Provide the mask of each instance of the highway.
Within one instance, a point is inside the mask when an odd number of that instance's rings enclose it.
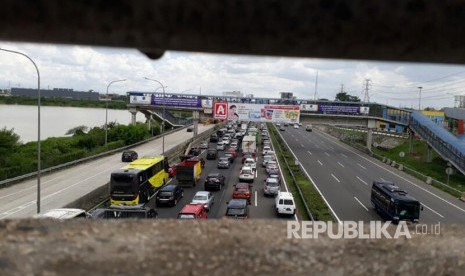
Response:
[[[43,175],[41,178],[41,212],[55,208],[60,208],[82,196],[108,183],[111,171],[119,169],[128,163],[121,162],[121,152],[83,163],[64,169]],[[12,186],[0,189],[0,219],[5,218],[14,218],[27,217],[36,214],[37,186],[37,178],[32,178],[16,184]],[[162,154],[162,138],[159,138],[133,148],[138,153],[140,157],[158,155]],[[187,132],[185,128],[165,136],[165,151],[166,151],[184,142],[193,136],[193,132]],[[208,125],[206,126],[198,124],[198,132],[199,134],[214,127],[214,125]]]
[[[426,184],[407,174],[383,163],[346,145],[335,138],[314,128],[313,132],[307,132],[303,126],[296,130],[290,126],[279,132],[286,142],[322,195],[339,221],[365,221],[380,220],[381,218],[375,211],[370,202],[371,185],[374,180],[391,181],[421,202],[425,209],[420,214],[420,223],[441,223],[445,224],[458,223],[465,223],[465,203],[446,193]]]
[[[206,164],[202,171],[201,180],[196,187],[184,187],[184,198],[180,200],[176,206],[170,207],[157,207],[154,198],[147,205],[158,210],[159,218],[166,219],[174,219],[185,205],[191,202],[196,192],[204,190],[204,183],[208,173],[218,172],[223,174],[226,178],[226,185],[219,191],[212,191],[214,198],[214,204],[208,215],[209,219],[222,218],[225,216],[227,203],[232,197],[234,185],[239,182],[239,173],[242,166],[242,156],[240,150],[236,159],[231,165],[229,169],[217,169],[217,163],[218,159],[214,160],[206,160]],[[294,216],[277,217],[275,210],[275,204],[274,197],[265,197],[263,194],[264,181],[266,177],[266,171],[261,165],[262,160],[261,147],[259,144],[257,170],[256,177],[253,183],[252,191],[253,193],[251,203],[249,206],[249,219],[273,219],[292,220],[297,218]],[[282,182],[281,187],[281,191],[287,191],[287,186]],[[216,143],[209,143],[209,148],[216,148]],[[222,157],[225,151],[218,151],[218,157]],[[206,150],[203,150],[201,155],[205,160]],[[173,178],[170,183],[177,184],[176,178]]]

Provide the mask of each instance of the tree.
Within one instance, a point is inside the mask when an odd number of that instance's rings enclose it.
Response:
[[[15,133],[14,133],[13,129],[10,130],[5,127],[0,130],[0,164],[3,164],[6,159],[8,159],[9,156],[14,153],[16,149],[19,145],[19,140],[20,136]]]
[[[356,102],[360,102],[360,101],[359,97],[350,95],[345,92],[340,92],[336,95],[335,100],[338,101],[343,101]]]
[[[85,133],[88,129],[88,127],[87,126],[81,125],[68,130],[65,135],[81,135]]]

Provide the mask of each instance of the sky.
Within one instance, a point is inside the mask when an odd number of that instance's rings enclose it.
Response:
[[[297,98],[310,99],[319,98],[333,100],[338,92],[343,91],[364,100],[366,85],[368,79],[369,101],[399,107],[418,108],[421,88],[421,108],[432,107],[437,108],[454,106],[454,95],[465,95],[465,66],[455,65],[346,60],[228,55],[167,51],[159,60],[151,60],[135,49],[20,43],[0,41],[0,48],[19,51],[31,57],[39,67],[42,89],[63,88],[71,88],[77,91],[93,91],[105,93],[107,86],[111,81],[125,79],[127,81],[112,84],[109,89],[109,93],[124,94],[128,91],[152,92],[161,90],[160,84],[144,79],[144,77],[159,80],[166,88],[166,92],[190,94],[219,95],[226,91],[239,91],[259,97],[280,97],[279,92],[293,92]],[[23,56],[0,51],[0,89],[15,87],[37,88],[36,72],[32,64]],[[315,85],[317,73],[318,77],[317,89]]]

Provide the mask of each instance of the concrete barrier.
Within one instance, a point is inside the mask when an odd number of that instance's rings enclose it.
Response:
[[[399,170],[402,171],[403,171],[404,168],[402,164],[399,164],[398,167]]]
[[[433,180],[432,179],[432,178],[428,176],[426,179],[425,183],[429,185],[431,185]]]
[[[460,198],[461,201],[465,201],[465,193],[462,193],[461,197]]]

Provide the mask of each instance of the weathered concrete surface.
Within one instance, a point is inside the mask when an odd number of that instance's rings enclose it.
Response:
[[[465,270],[465,232],[463,227],[454,226],[442,227],[440,236],[416,236],[409,240],[331,240],[326,238],[299,240],[286,238],[286,223],[275,221],[258,221],[238,222],[222,220],[213,220],[200,223],[196,222],[168,220],[148,221],[129,220],[125,221],[58,221],[28,219],[30,220],[0,220],[0,275],[246,275],[382,275],[389,274],[418,275],[462,275]]]

